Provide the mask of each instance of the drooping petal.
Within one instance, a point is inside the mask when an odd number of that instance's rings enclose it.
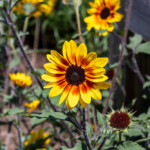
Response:
[[[79,87],[75,85],[73,85],[68,96],[68,103],[71,108],[75,107],[77,104],[79,100]]]
[[[63,82],[53,87],[50,91],[49,96],[52,97],[57,96],[62,93],[65,87],[66,87],[68,83],[67,82]]]
[[[67,98],[66,103],[66,105],[68,110],[72,109],[69,105],[68,100]]]
[[[69,93],[72,86],[73,85],[69,85],[69,84],[65,87],[64,91],[63,91],[59,101],[59,105],[63,103],[63,102],[67,97]]]
[[[78,48],[76,54],[76,61],[78,66],[80,66],[83,60],[87,55],[87,48],[85,44],[83,43],[81,43]]]

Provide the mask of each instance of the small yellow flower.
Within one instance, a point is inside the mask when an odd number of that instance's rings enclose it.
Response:
[[[66,105],[68,109],[73,109],[71,108],[75,107],[79,101],[83,108],[85,107],[85,104],[90,104],[91,102],[91,97],[92,97],[97,100],[101,100],[102,98],[101,91],[100,93],[99,89],[105,89],[110,88],[111,84],[104,82],[109,78],[103,74],[105,74],[105,70],[103,67],[107,64],[108,60],[109,59],[104,57],[102,58],[97,58],[97,54],[94,52],[87,54],[87,49],[86,45],[82,42],[78,47],[77,44],[72,40],[69,42],[65,41],[64,45],[63,46],[63,56],[58,53],[57,51],[51,50],[51,54],[47,54],[47,59],[51,62],[45,64],[44,67],[48,72],[47,73],[42,75],[41,78],[50,83],[44,86],[44,88],[52,88],[49,94],[50,98],[58,95],[62,93],[59,103],[60,105],[66,98]]]
[[[108,119],[108,124],[115,130],[119,131],[123,131],[127,132],[127,130],[132,124],[132,119],[133,113],[129,112],[123,107],[122,107],[120,111],[116,111],[112,110],[112,112],[107,115],[106,115]]]
[[[102,30],[106,31],[104,33],[100,33],[100,35],[106,36],[107,35],[107,31],[112,32],[114,30],[114,26],[113,23],[116,22],[120,22],[123,17],[124,16],[116,11],[120,8],[120,0],[94,0],[94,2],[89,2],[89,5],[93,8],[87,9],[87,11],[90,16],[84,18],[84,22],[87,23],[87,30],[91,30],[91,28],[95,28],[97,30]]]
[[[29,108],[31,109],[28,109],[28,112],[30,112],[37,108],[39,106],[40,102],[39,100],[35,100],[29,103],[25,103],[24,105]]]
[[[35,150],[33,149],[38,150],[46,150],[45,146],[49,143],[50,143],[50,141],[51,139],[47,137],[49,136],[47,132],[44,132],[42,128],[41,128],[37,131],[39,132],[36,132],[33,130],[30,135],[30,138],[25,141],[24,144],[26,148],[23,150]]]
[[[9,75],[10,78],[14,83],[15,84],[19,86],[22,87],[30,86],[32,83],[31,77],[30,76],[26,76],[26,74],[22,73],[17,72],[19,73],[14,74],[16,73],[10,74]]]
[[[23,7],[24,5],[29,3],[30,4],[34,6],[35,8],[35,10],[28,16],[38,18],[40,16],[44,13],[46,15],[47,15],[51,14],[54,9],[54,8],[56,4],[57,0],[48,0],[46,4],[44,1],[45,0],[21,0],[15,7],[14,5],[13,11],[22,13],[22,14],[26,15],[26,13]]]

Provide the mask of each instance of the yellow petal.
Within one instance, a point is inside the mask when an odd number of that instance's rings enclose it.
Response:
[[[61,96],[59,101],[59,105],[62,104],[62,103],[67,97],[69,93],[72,86],[68,84],[65,88]]]
[[[85,79],[90,81],[93,82],[103,82],[107,80],[109,78],[107,76],[103,75],[99,76],[101,77],[86,77],[88,76],[84,77],[87,78]]]
[[[96,100],[101,100],[102,99],[102,95],[100,91],[98,89],[94,89],[92,88],[90,92],[91,96]]]
[[[90,66],[94,64],[97,57],[97,54],[94,52],[90,52],[92,53],[88,53],[88,54],[84,59],[82,62],[81,66],[83,67],[81,68],[85,68]]]
[[[123,15],[117,12],[113,13],[113,16],[110,15],[110,18],[109,16],[107,21],[110,23],[118,22],[121,21],[122,17],[123,19]]]
[[[89,93],[89,91],[86,86],[83,85],[85,84],[80,84],[79,86],[80,90],[80,94],[83,101],[84,102],[88,104],[91,102],[91,97]]]
[[[101,58],[103,57],[99,58],[97,58],[95,62],[94,66],[100,67],[104,67],[108,62],[108,58],[106,57]]]
[[[95,83],[94,86],[94,88],[101,89],[107,89],[111,87],[109,86],[113,86],[109,83],[105,82],[98,82],[100,83]]]
[[[85,108],[85,103],[80,96],[79,101],[80,103],[83,108]]]
[[[73,85],[68,96],[68,103],[71,108],[75,107],[77,104],[79,100],[79,87],[74,85]]]
[[[87,55],[87,48],[85,44],[83,43],[81,43],[78,48],[77,50],[76,57],[76,61],[78,66],[80,66],[83,60]]]
[[[62,82],[64,83],[61,83],[53,87],[50,91],[49,96],[52,97],[57,96],[62,93],[67,84],[67,82]]]
[[[67,68],[69,65],[68,61],[61,55],[56,51],[55,50],[51,50],[51,54],[53,57],[55,61],[55,63],[56,63],[65,68]]]
[[[44,88],[50,88],[56,85],[58,83],[56,82],[50,82],[43,87]]]
[[[68,100],[67,98],[66,103],[67,109],[70,109],[68,110],[72,109],[69,105]]]
[[[50,82],[57,82],[61,80],[65,79],[65,75],[57,76],[59,77],[52,75],[54,74],[48,73],[44,74],[40,77],[44,80]]]

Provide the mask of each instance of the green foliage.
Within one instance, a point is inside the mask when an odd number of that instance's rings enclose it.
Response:
[[[147,42],[140,44],[136,49],[135,53],[138,54],[139,53],[150,54],[150,42]]]
[[[117,148],[119,150],[146,150],[138,144],[134,142],[128,141],[126,142],[124,142],[120,144]]]

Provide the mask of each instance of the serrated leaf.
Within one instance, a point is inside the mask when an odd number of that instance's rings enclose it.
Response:
[[[135,51],[136,54],[141,53],[150,54],[150,42],[145,42],[147,43],[143,43],[138,46]]]
[[[138,144],[134,142],[128,141],[126,142],[125,142],[121,144],[117,147],[118,149],[119,150],[146,150]]]
[[[127,47],[131,49],[135,49],[142,41],[142,36],[137,34],[133,35],[135,36],[129,38],[130,42],[127,46]]]

